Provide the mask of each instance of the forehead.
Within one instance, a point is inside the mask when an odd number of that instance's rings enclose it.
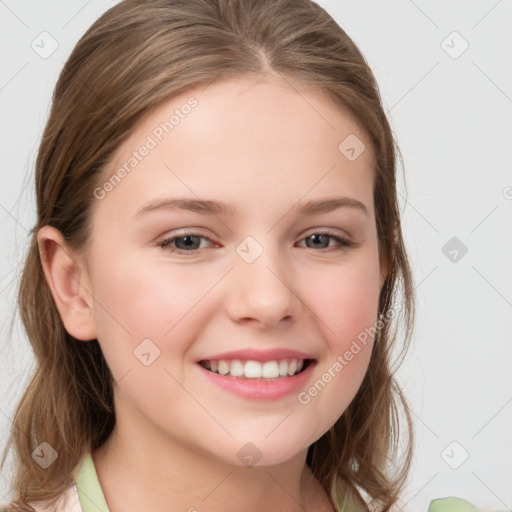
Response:
[[[241,77],[218,81],[187,90],[159,104],[137,125],[116,152],[105,174],[105,180],[124,167],[122,182],[115,185],[105,198],[125,215],[132,215],[144,201],[162,194],[189,195],[211,198],[217,196],[232,202],[244,201],[249,197],[269,204],[287,195],[295,201],[312,194],[331,193],[334,189],[368,199],[373,187],[373,156],[366,134],[349,114],[320,92],[279,78],[257,77]]]

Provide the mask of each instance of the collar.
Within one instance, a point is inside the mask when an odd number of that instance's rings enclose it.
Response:
[[[75,480],[79,499],[83,512],[110,512],[104,497],[103,491],[100,485],[92,457],[89,451],[84,457],[75,474]]]

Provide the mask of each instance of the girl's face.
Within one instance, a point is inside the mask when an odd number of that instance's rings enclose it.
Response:
[[[373,200],[373,157],[366,134],[320,93],[279,80],[244,78],[220,81],[185,92],[164,103],[142,121],[120,147],[105,174],[105,184],[95,191],[91,238],[86,255],[87,288],[92,293],[94,331],[116,382],[114,389],[118,430],[152,451],[180,446],[235,464],[277,464],[303,452],[338,420],[354,397],[367,370],[373,344],[371,330],[377,319],[379,293],[386,273],[380,268]],[[302,368],[296,376],[282,376]]]

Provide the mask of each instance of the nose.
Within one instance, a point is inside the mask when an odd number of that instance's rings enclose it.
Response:
[[[237,262],[235,269],[231,272],[229,288],[227,292],[227,308],[228,314],[232,320],[238,323],[254,323],[263,328],[272,328],[285,321],[290,323],[296,321],[302,309],[302,303],[293,285],[293,277],[290,269],[277,250],[271,250],[267,247],[255,261],[249,263],[241,259]]]

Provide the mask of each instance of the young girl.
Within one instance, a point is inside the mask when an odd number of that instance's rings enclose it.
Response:
[[[395,179],[396,148],[373,75],[354,43],[324,10],[310,0],[125,0],[106,12],[79,41],[60,75],[36,164],[37,217],[19,291],[20,313],[36,358],[37,369],[16,410],[9,445],[15,453],[14,498],[5,511],[125,511],[386,511],[396,507],[411,462],[412,432],[408,406],[389,369],[399,321],[405,326],[404,352],[413,328],[413,285],[401,230]],[[454,511],[470,505],[460,500],[433,500],[430,511]],[[405,443],[399,451],[399,421],[408,425]]]

